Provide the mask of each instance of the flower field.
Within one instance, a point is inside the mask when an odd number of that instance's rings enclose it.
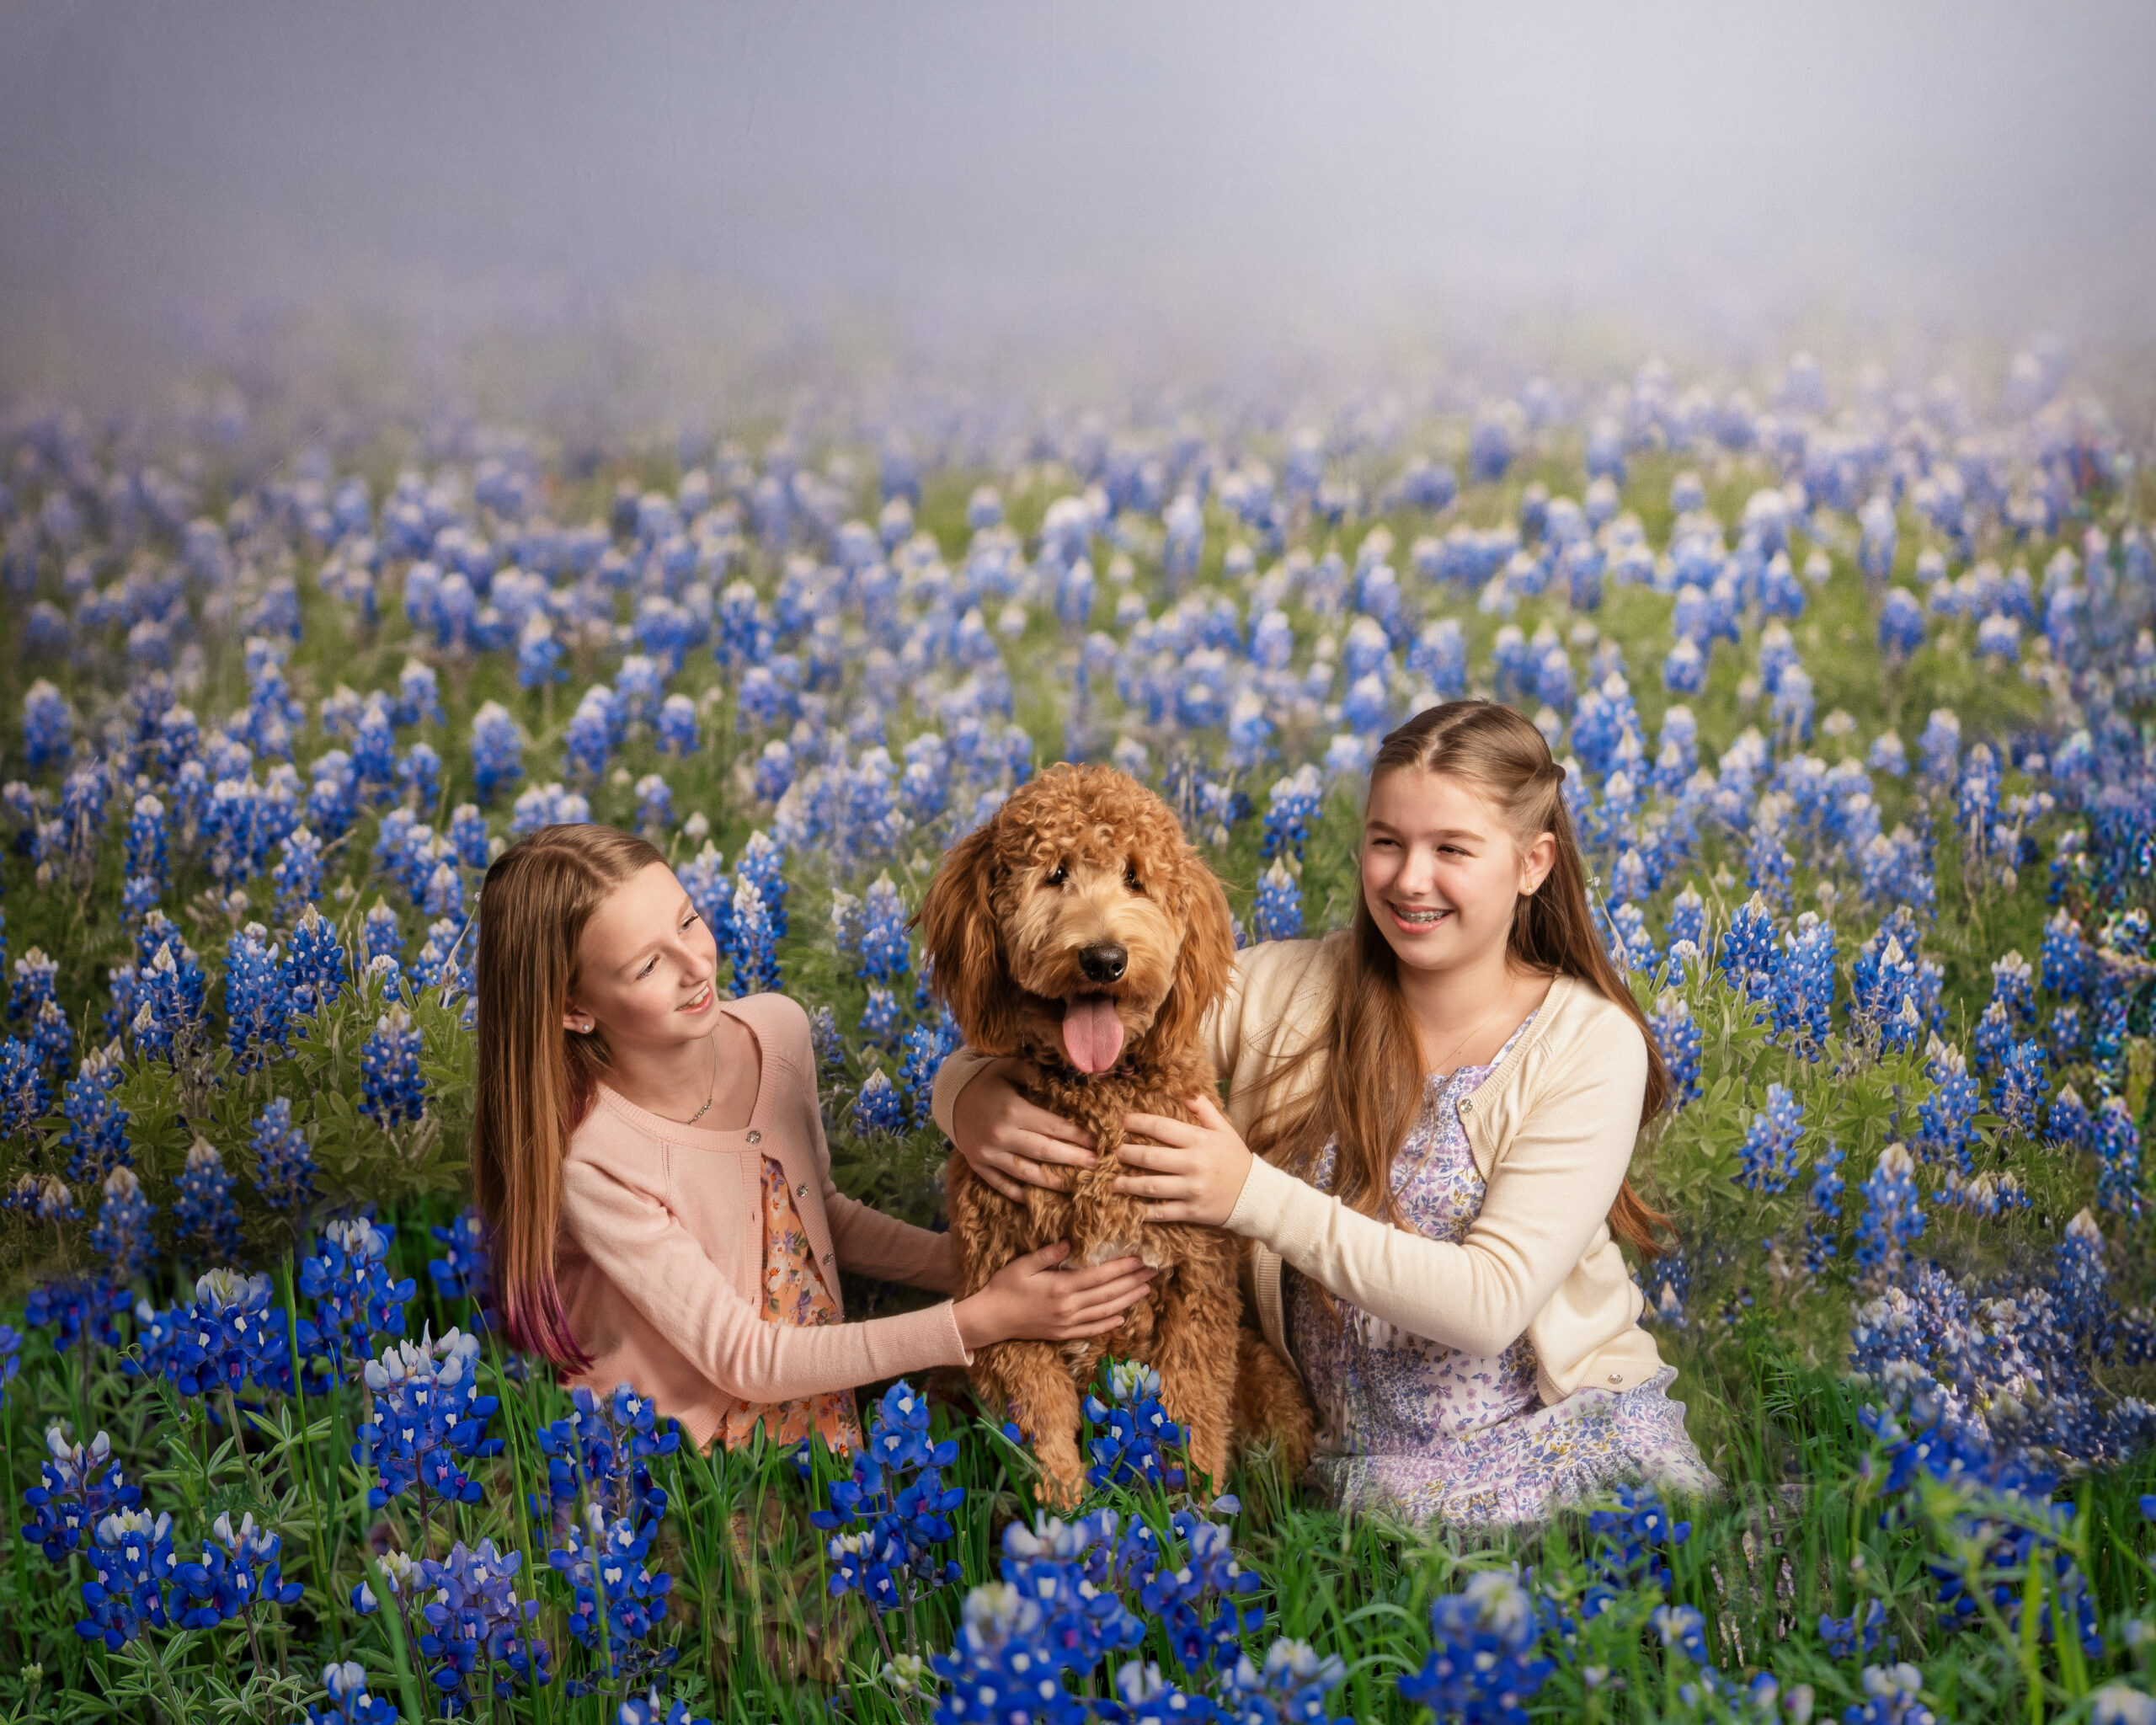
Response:
[[[2156,489],[2102,403],[2041,347],[1991,379],[1901,391],[1796,357],[1745,389],[1669,375],[1444,382],[1416,397],[1201,392],[1089,410],[825,379],[722,436],[342,412],[275,448],[237,407],[112,420],[23,403],[0,410],[0,863],[6,1544],[0,1574],[0,1718],[91,1721],[1047,1721],[2156,1719],[2156,1274],[2141,1140],[2156,1118]],[[1729,1492],[1690,1504],[1627,1492],[1524,1534],[1342,1521],[1257,1456],[1219,1494],[1193,1490],[1144,1370],[1106,1370],[1089,1407],[1096,1493],[1070,1523],[1037,1514],[1027,1455],[957,1382],[873,1386],[869,1455],[693,1450],[632,1392],[570,1397],[490,1324],[468,1177],[473,916],[489,857],[548,821],[594,819],[646,831],[673,859],[744,993],[780,988],[811,1008],[839,1183],[892,1212],[934,1222],[944,1150],[928,1087],[956,1032],[932,1001],[906,925],[944,848],[1048,761],[1107,759],[1161,788],[1222,876],[1248,941],[1339,927],[1352,907],[1361,773],[1384,731],[1429,702],[1471,692],[1519,706],[1563,759],[1601,917],[1677,1075],[1680,1102],[1641,1141],[1632,1178],[1676,1221],[1674,1249],[1636,1268],[1693,1436]],[[919,1295],[850,1280],[855,1316]]]

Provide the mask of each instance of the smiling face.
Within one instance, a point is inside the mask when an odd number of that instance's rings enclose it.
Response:
[[[1361,884],[1369,912],[1405,969],[1438,973],[1475,966],[1503,949],[1520,896],[1539,886],[1556,859],[1556,837],[1546,830],[1524,841],[1512,831],[1499,807],[1465,780],[1450,774],[1404,768],[1379,774],[1369,789],[1361,854]]]
[[[612,1049],[637,1048],[657,1051],[707,1036],[715,1023],[716,943],[671,869],[662,862],[650,863],[616,888],[587,920],[579,946],[577,974],[563,1023],[571,1032],[597,1027]]]

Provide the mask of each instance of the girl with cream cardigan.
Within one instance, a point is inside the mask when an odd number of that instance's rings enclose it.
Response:
[[[1669,1081],[1641,1012],[1594,932],[1558,766],[1534,726],[1500,704],[1464,700],[1428,709],[1385,738],[1371,769],[1353,926],[1328,938],[1249,947],[1207,1030],[1229,1097],[1193,1098],[1196,1124],[1133,1114],[1118,1188],[1150,1200],[1156,1219],[1224,1226],[1251,1240],[1252,1295],[1265,1335],[1302,1373],[1322,1423],[1312,1480],[1343,1507],[1384,1508],[1419,1521],[1519,1523],[1611,1483],[1644,1480],[1694,1492],[1716,1488],[1667,1391],[1675,1375],[1637,1322],[1643,1303],[1616,1242],[1654,1256],[1659,1216],[1635,1196],[1626,1177],[1636,1133],[1665,1103]],[[1000,1063],[961,1050],[938,1072],[935,1115],[982,1178],[1013,1196],[1022,1182],[1054,1187],[1093,1157],[1086,1134],[1021,1099]]]
[[[542,828],[495,859],[483,885],[478,956],[475,1183],[488,1226],[495,1295],[511,1342],[553,1360],[566,1383],[608,1395],[625,1381],[681,1424],[699,1447],[744,1443],[760,1425],[776,1441],[797,1442],[814,1429],[835,1449],[860,1446],[854,1386],[944,1365],[966,1365],[980,1345],[1010,1338],[1069,1339],[1106,1333],[1143,1292],[1150,1274],[1135,1257],[1065,1273],[1061,1242],[1017,1261],[975,1295],[894,1316],[844,1322],[840,1268],[947,1293],[955,1286],[950,1237],[907,1225],[841,1194],[831,1182],[806,1012],[783,995],[718,1001],[715,940],[662,856],[642,838],[599,825]]]

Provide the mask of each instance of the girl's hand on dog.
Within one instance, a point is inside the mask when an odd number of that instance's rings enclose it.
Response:
[[[1026,1185],[1067,1193],[1073,1186],[1063,1167],[1086,1168],[1096,1163],[1093,1135],[1081,1128],[1023,1098],[1012,1077],[1026,1063],[1006,1058],[985,1067],[960,1091],[953,1109],[953,1141],[982,1182],[1013,1202],[1024,1203]]]
[[[1072,1249],[1067,1242],[1057,1242],[1008,1263],[978,1293],[956,1303],[955,1312],[961,1336],[969,1353],[997,1342],[1018,1339],[1065,1341],[1105,1334],[1118,1327],[1126,1310],[1145,1295],[1154,1273],[1135,1255],[1068,1271],[1059,1268]]]
[[[1139,1112],[1125,1115],[1126,1140],[1117,1153],[1122,1164],[1146,1172],[1118,1177],[1113,1188],[1119,1194],[1150,1199],[1148,1221],[1225,1226],[1239,1199],[1255,1157],[1210,1095],[1201,1094],[1188,1100],[1194,1123]]]

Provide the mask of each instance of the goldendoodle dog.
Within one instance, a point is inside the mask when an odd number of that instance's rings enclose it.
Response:
[[[972,1372],[977,1387],[995,1409],[1007,1407],[1034,1450],[1053,1499],[1068,1504],[1082,1493],[1080,1400],[1103,1354],[1143,1360],[1160,1373],[1163,1407],[1187,1431],[1193,1469],[1225,1485],[1230,1434],[1274,1438],[1293,1476],[1309,1455],[1312,1418],[1296,1376],[1241,1317],[1239,1244],[1222,1231],[1186,1225],[1148,1225],[1143,1201],[1113,1191],[1126,1112],[1191,1118],[1183,1099],[1214,1088],[1216,1076],[1199,1031],[1203,1013],[1228,985],[1235,955],[1225,895],[1161,799],[1118,770],[1065,763],[1048,768],[947,855],[918,916],[935,985],[975,1050],[1027,1060],[1027,1097],[1093,1132],[1102,1155],[1067,1194],[1029,1187],[1023,1205],[1005,1199],[953,1155],[945,1177],[963,1294],[973,1294],[1013,1258],[1067,1237],[1075,1265],[1135,1253],[1163,1271],[1114,1333],[1078,1343],[1011,1341],[980,1349]]]

